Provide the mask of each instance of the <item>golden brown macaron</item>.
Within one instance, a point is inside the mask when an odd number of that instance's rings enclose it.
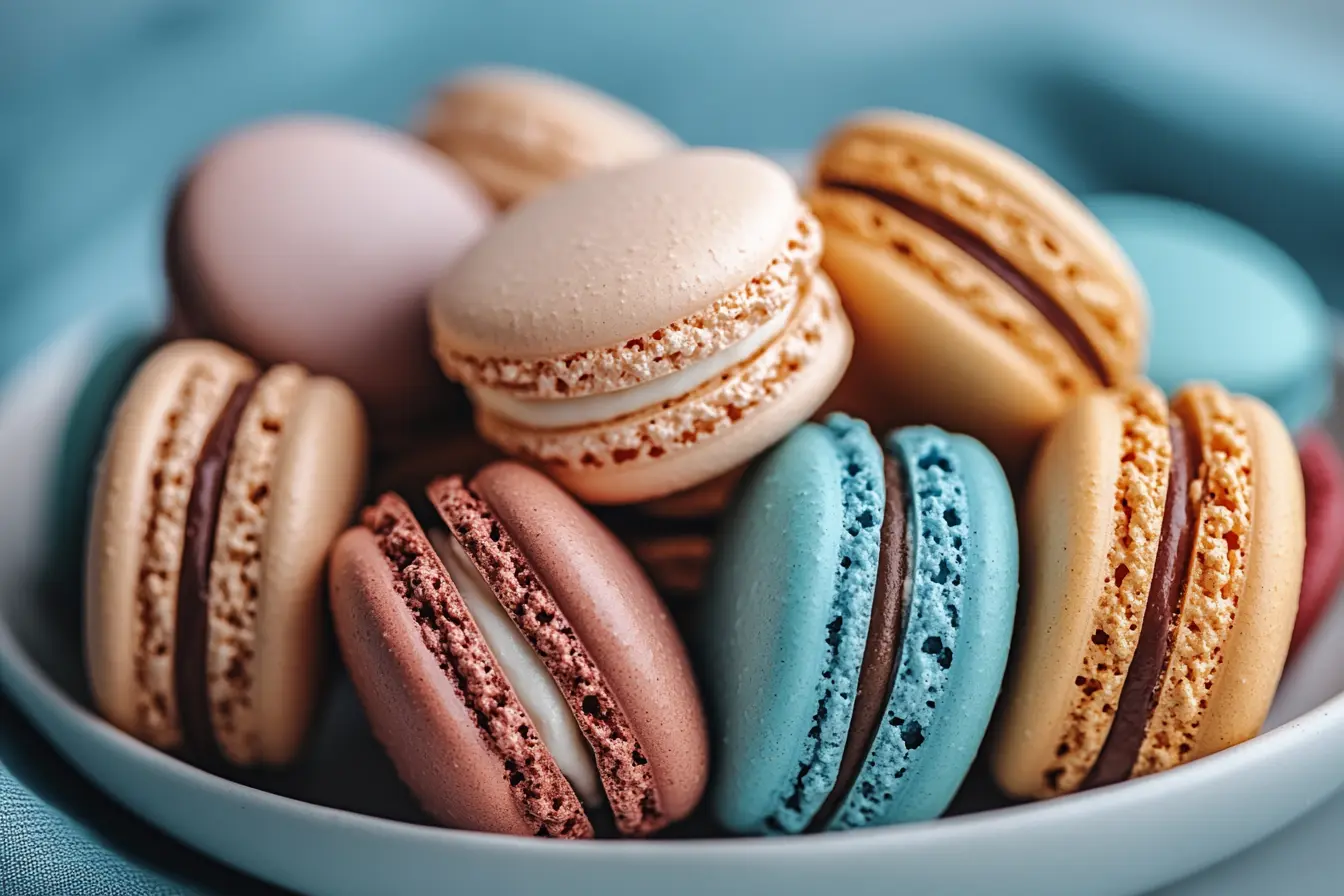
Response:
[[[140,739],[205,764],[280,765],[293,759],[304,739],[317,701],[322,665],[321,594],[327,548],[345,526],[359,498],[364,478],[366,443],[364,412],[351,390],[338,380],[312,376],[296,365],[278,365],[262,372],[251,360],[213,341],[183,340],[167,344],[144,363],[122,401],[105,442],[93,504],[86,570],[85,639],[88,671],[95,704],[107,720]]]
[[[821,147],[809,200],[827,235],[823,267],[835,283],[855,327],[855,361],[833,405],[868,417],[875,427],[931,422],[984,440],[1011,472],[1023,468],[1041,434],[1079,395],[1121,382],[1141,370],[1146,349],[1147,307],[1143,287],[1117,244],[1073,196],[1037,168],[994,142],[942,120],[893,111],[871,111],[843,123]]]
[[[1190,384],[1167,404],[1157,387],[1139,381],[1120,390],[1096,392],[1082,398],[1045,438],[1028,485],[1023,518],[1023,619],[1000,712],[992,762],[995,779],[1012,796],[1042,798],[1158,772],[1236,744],[1257,734],[1267,715],[1285,660],[1297,607],[1304,551],[1304,500],[1300,466],[1291,438],[1276,414],[1256,398],[1230,395],[1217,385]]]

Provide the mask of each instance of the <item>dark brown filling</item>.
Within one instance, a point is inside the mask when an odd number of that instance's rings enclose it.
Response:
[[[1138,757],[1150,717],[1156,706],[1182,608],[1182,597],[1188,577],[1195,530],[1189,497],[1191,481],[1199,466],[1201,449],[1193,428],[1188,428],[1173,414],[1170,425],[1172,459],[1161,534],[1139,639],[1117,705],[1108,737],[1082,785],[1083,790],[1127,780]]]
[[[1113,382],[1097,350],[1074,318],[1043,288],[981,237],[945,215],[904,195],[863,184],[827,178],[822,184],[823,188],[857,192],[885,205],[951,243],[1002,280],[1038,311],[1062,337],[1103,386],[1112,386]]]
[[[900,654],[903,628],[905,581],[909,570],[904,478],[900,464],[888,456],[884,461],[886,488],[885,510],[880,537],[877,581],[853,713],[835,784],[806,830],[813,833],[825,830],[841,807],[857,780],[881,725],[891,694]]]
[[[174,685],[182,730],[189,755],[204,763],[218,763],[221,758],[211,719],[207,677],[210,566],[229,457],[244,410],[256,387],[257,379],[252,379],[236,386],[208,434],[196,463],[193,482],[185,517],[183,553],[177,598],[174,658]]]

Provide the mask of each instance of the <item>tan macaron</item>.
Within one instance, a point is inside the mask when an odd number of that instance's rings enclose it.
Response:
[[[85,641],[89,676],[96,707],[109,721],[146,742],[210,765],[219,758],[238,765],[278,765],[291,761],[303,743],[316,701],[321,670],[323,569],[329,545],[344,527],[358,501],[364,478],[366,440],[364,412],[349,388],[335,379],[310,376],[296,365],[280,365],[261,373],[251,360],[215,342],[187,340],[169,343],[144,363],[123,399],[105,442],[93,504],[86,572]]]
[[[856,329],[855,359],[840,404],[867,417],[876,429],[907,423],[932,423],[981,438],[1012,472],[1024,466],[1043,431],[1081,394],[1123,381],[1141,370],[1146,350],[1147,306],[1143,287],[1117,244],[1074,197],[1034,166],[994,142],[944,121],[900,112],[874,110],[845,122],[822,146],[809,199],[827,234],[823,267],[835,282]]]
[[[437,355],[446,373],[469,390],[481,435],[507,452],[542,467],[581,499],[600,504],[637,503],[694,488],[742,465],[812,415],[836,386],[849,360],[853,336],[830,281],[818,269],[822,232],[787,174],[772,162],[744,150],[692,149],[569,182],[508,213],[442,280],[430,298],[430,316]]]
[[[681,142],[662,125],[635,108],[590,87],[549,74],[520,68],[493,67],[467,70],[446,83],[431,105],[423,129],[427,141],[457,161],[502,208],[530,197],[553,184],[590,172],[655,157],[678,148]]]
[[[1239,743],[1259,733],[1283,668],[1296,612],[1304,550],[1304,506],[1301,473],[1293,442],[1278,417],[1258,399],[1230,395],[1216,385],[1188,385],[1168,405],[1157,388],[1143,382],[1119,390],[1095,392],[1082,398],[1046,437],[1030,479],[1023,514],[1023,615],[998,722],[991,763],[1000,786],[1015,797],[1047,797],[1161,771]]]

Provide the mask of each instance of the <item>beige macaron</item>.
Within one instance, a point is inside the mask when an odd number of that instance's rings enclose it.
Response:
[[[1275,413],[1257,399],[1230,395],[1217,385],[1189,385],[1167,403],[1157,388],[1141,382],[1082,397],[1045,438],[1030,479],[1022,517],[1023,613],[992,751],[993,772],[1003,789],[1016,797],[1047,797],[1161,771],[1239,743],[1257,734],[1266,717],[1286,658],[1297,607],[1304,551],[1304,501],[1300,467],[1292,440]]]
[[[694,149],[586,177],[555,188],[511,212],[447,274],[431,296],[430,313],[436,351],[445,372],[468,388],[481,434],[505,451],[543,467],[579,497],[592,503],[621,504],[655,499],[698,486],[740,466],[813,414],[834,388],[849,361],[852,333],[830,282],[817,268],[822,249],[821,230],[785,171],[760,156],[738,150]]]
[[[364,412],[350,389],[335,379],[310,376],[297,365],[280,365],[261,372],[251,360],[215,342],[187,340],[169,343],[144,362],[123,399],[106,438],[93,502],[86,570],[85,638],[88,673],[96,707],[113,724],[156,747],[178,751],[201,764],[278,765],[293,760],[310,725],[321,679],[323,571],[329,545],[346,525],[358,501],[364,480],[366,441]]]
[[[549,74],[519,68],[493,67],[468,70],[451,79],[432,101],[423,126],[424,139],[456,160],[502,208],[530,197],[546,187],[590,171],[609,168],[662,155],[681,146],[679,140],[662,125],[635,108],[590,87]]]
[[[1037,168],[998,144],[943,120],[893,111],[871,111],[845,122],[822,144],[809,199],[827,234],[824,267],[838,288],[856,330],[855,359],[839,405],[867,417],[877,430],[908,423],[932,423],[980,438],[999,456],[1011,473],[1023,468],[1043,431],[1081,394],[1123,381],[1143,368],[1147,337],[1147,302],[1143,287],[1117,244],[1073,196]]]

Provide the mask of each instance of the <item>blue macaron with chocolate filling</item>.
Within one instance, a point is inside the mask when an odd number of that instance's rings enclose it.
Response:
[[[711,788],[711,810],[722,826],[739,833],[789,834],[864,827],[934,818],[947,808],[976,756],[1000,688],[1009,649],[1018,584],[1018,539],[1011,491],[999,463],[979,441],[931,427],[894,430],[881,445],[865,423],[837,414],[822,423],[802,426],[750,468],[726,513],[709,576],[701,642],[717,764]]]

